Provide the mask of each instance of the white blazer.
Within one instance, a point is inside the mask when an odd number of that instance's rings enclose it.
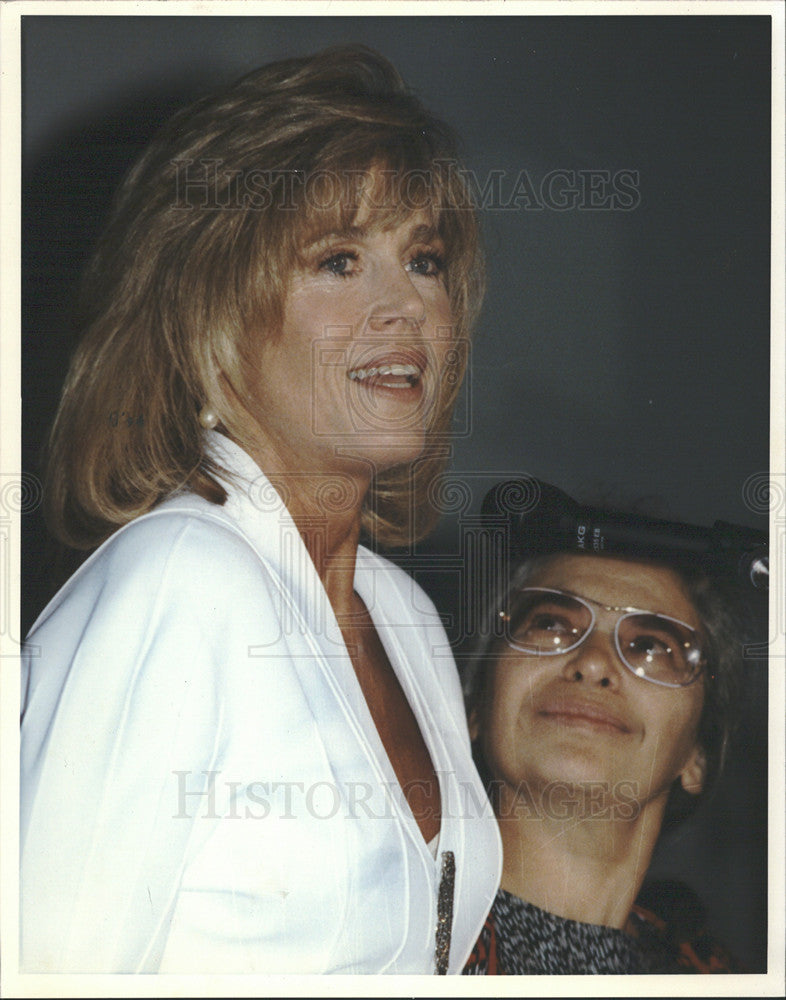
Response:
[[[433,973],[441,870],[448,851],[456,859],[449,972],[459,973],[495,896],[502,862],[498,830],[470,756],[460,685],[443,627],[431,602],[408,575],[363,547],[358,552],[354,586],[366,604],[422,732],[440,782],[443,819],[435,858],[420,834],[370,715],[324,589],[285,505],[253,461],[235,445],[213,432],[210,445],[232,474],[224,507],[189,494],[179,494],[114,534],[72,577],[42,613],[28,638],[24,662],[21,770],[21,968],[28,972],[339,973]]]

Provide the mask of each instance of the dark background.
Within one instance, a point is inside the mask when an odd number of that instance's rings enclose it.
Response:
[[[769,456],[770,22],[768,17],[205,17],[23,16],[23,461],[26,474],[39,476],[38,454],[56,405],[72,341],[69,317],[76,283],[119,178],[163,118],[183,103],[266,62],[343,42],[364,42],[389,57],[430,108],[453,124],[463,140],[464,159],[481,182],[496,175],[502,197],[482,210],[490,282],[460,410],[443,522],[433,539],[403,561],[434,596],[458,645],[466,638],[457,596],[461,588],[464,531],[488,486],[502,478],[529,472],[584,501],[640,502],[657,516],[708,526],[718,519],[767,530],[767,502],[762,500]],[[766,965],[766,660],[748,657],[745,717],[729,774],[713,803],[659,848],[652,871],[687,880],[702,896],[713,928],[754,972]],[[37,509],[23,518],[22,628],[25,633],[51,593],[51,560]],[[624,171],[635,178],[635,197],[615,208],[602,184]],[[563,209],[544,186],[556,170],[579,187]],[[530,187],[517,204],[507,205],[524,170]],[[761,642],[768,638],[762,611],[757,622]],[[594,176],[596,195],[580,190]]]

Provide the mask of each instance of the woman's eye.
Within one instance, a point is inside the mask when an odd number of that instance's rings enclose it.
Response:
[[[412,258],[407,266],[408,270],[416,274],[424,276],[435,277],[441,274],[444,269],[444,261],[437,253],[418,253]]]
[[[353,266],[357,261],[357,255],[349,252],[340,252],[332,254],[320,262],[319,268],[337,276],[344,277],[350,276],[353,272]]]
[[[654,636],[648,635],[641,635],[632,640],[629,644],[631,652],[650,658],[657,656],[670,656],[673,652],[671,645],[665,641]]]
[[[571,620],[562,615],[546,612],[538,612],[528,615],[523,622],[512,630],[512,639],[533,652],[544,654],[554,654],[571,647],[575,644],[579,631]]]
[[[571,623],[559,616],[549,613],[538,613],[529,617],[515,630],[518,635],[533,635],[539,633],[547,633],[558,636],[566,635],[572,632]]]
[[[570,626],[568,622],[554,615],[545,613],[539,615],[534,618],[530,626],[536,630],[563,633],[570,632]]]

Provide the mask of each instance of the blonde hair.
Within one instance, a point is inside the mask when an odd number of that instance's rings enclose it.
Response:
[[[414,211],[424,212],[445,245],[447,285],[454,322],[454,345],[424,454],[416,463],[384,472],[374,479],[362,512],[365,534],[384,545],[403,545],[427,533],[440,515],[427,500],[428,488],[448,460],[445,439],[466,365],[468,336],[482,300],[483,273],[476,216],[456,156],[455,142],[446,126],[427,112],[385,58],[361,46],[349,46],[269,65],[178,113],[162,129],[123,182],[82,288],[83,333],[69,371],[48,446],[47,520],[54,535],[72,548],[89,549],[184,486],[215,503],[223,503],[227,495],[215,476],[223,471],[206,455],[199,411],[209,401],[227,433],[243,447],[248,430],[238,408],[257,364],[260,336],[274,336],[281,326],[287,279],[305,241],[317,231],[340,231],[350,226],[362,199],[373,195],[373,225],[392,226]]]

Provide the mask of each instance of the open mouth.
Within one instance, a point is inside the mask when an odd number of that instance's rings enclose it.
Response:
[[[414,364],[402,363],[390,363],[349,370],[347,374],[349,379],[357,382],[394,389],[408,389],[418,384],[422,375],[422,369]]]

